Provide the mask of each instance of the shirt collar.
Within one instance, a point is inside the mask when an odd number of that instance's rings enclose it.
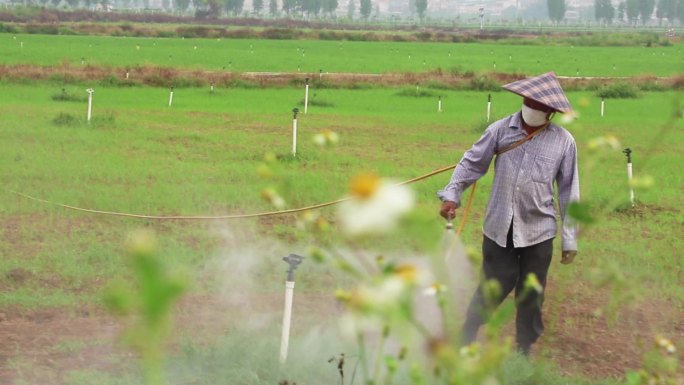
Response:
[[[519,112],[514,113],[511,118],[509,122],[509,128],[518,129],[522,128],[522,124],[521,111],[517,111]]]

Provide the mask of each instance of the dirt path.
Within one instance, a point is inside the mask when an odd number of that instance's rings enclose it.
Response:
[[[471,83],[481,81],[483,75],[474,73],[454,74],[439,70],[417,73],[303,73],[273,72],[235,72],[216,70],[191,70],[154,66],[141,66],[130,68],[122,68],[88,65],[76,65],[66,63],[56,66],[39,66],[26,64],[12,65],[0,65],[0,78],[15,82],[19,79],[47,80],[62,79],[65,83],[103,81],[113,86],[120,85],[144,85],[164,87],[182,84],[190,84],[194,86],[208,86],[212,84],[221,87],[238,86],[245,83],[260,87],[281,87],[296,84],[304,84],[306,78],[310,78],[316,87],[330,87],[353,88],[363,84],[371,84],[381,86],[400,86],[433,83],[437,83],[456,89],[474,89]],[[613,77],[562,77],[561,82],[570,89],[581,89],[597,81],[604,83],[616,81],[625,81],[625,78]],[[641,76],[629,78],[631,84],[653,84],[655,80],[664,87],[681,87],[684,83],[684,76],[665,77]],[[497,84],[503,84],[522,78],[522,74],[500,73],[487,73],[487,78]]]
[[[71,311],[56,308],[31,311],[5,309],[0,315],[0,383],[10,385],[17,383],[60,385],[68,383],[70,373],[81,371],[97,371],[113,373],[135,364],[135,357],[119,343],[122,328],[119,321],[99,312],[85,309]],[[600,298],[577,298],[577,301],[547,303],[547,330],[540,343],[535,346],[534,355],[554,362],[563,374],[587,376],[593,378],[622,377],[626,370],[640,367],[643,353],[651,348],[654,335],[660,334],[671,339],[681,350],[684,346],[684,317],[671,306],[663,304],[623,311],[612,325],[605,316],[596,315],[596,309],[602,305]],[[260,295],[253,298],[234,298],[227,300],[209,296],[195,296],[185,299],[177,312],[175,331],[180,334],[189,333],[199,340],[209,343],[217,336],[235,327],[235,315],[248,312],[279,317],[283,300],[281,295]],[[331,297],[320,295],[298,295],[295,304],[300,314],[318,314],[332,319],[343,311]]]

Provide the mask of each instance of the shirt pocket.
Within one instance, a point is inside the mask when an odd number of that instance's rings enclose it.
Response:
[[[547,183],[552,181],[555,174],[555,160],[551,158],[545,157],[540,155],[536,155],[535,157],[531,175],[532,181],[542,183]]]

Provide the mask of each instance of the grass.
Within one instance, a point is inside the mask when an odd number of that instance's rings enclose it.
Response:
[[[545,72],[551,67],[560,76],[634,76],[644,74],[667,76],[679,74],[682,69],[682,46],[679,42],[667,47],[592,47],[568,45],[513,45],[490,43],[435,43],[324,41],[236,39],[200,39],[70,36],[11,34],[0,34],[0,63],[6,65],[29,64],[40,66],[58,66],[67,62],[74,66],[101,65],[111,67],[129,68],[134,78],[136,66],[157,66],[216,71],[297,72],[318,74],[321,69],[325,73],[348,72],[357,73],[424,72],[438,69],[447,72],[498,72],[535,74]]]
[[[397,96],[397,89],[311,90],[332,106],[312,107],[299,117],[298,159],[290,160],[292,109],[303,97],[303,89],[217,89],[214,94],[195,88],[176,90],[173,107],[167,107],[168,89],[97,87],[94,96],[93,117],[112,116],[98,124],[83,122],[87,104],[53,101],[57,86],[4,84],[0,97],[0,179],[4,188],[0,205],[0,271],[0,306],[28,308],[97,304],[100,290],[109,279],[128,276],[122,244],[128,232],[141,226],[157,230],[162,255],[171,266],[193,269],[199,278],[194,291],[208,293],[230,289],[232,283],[250,293],[281,293],[285,267],[280,258],[290,252],[305,253],[311,237],[296,230],[293,215],[261,220],[199,222],[159,221],[100,216],[70,211],[26,199],[8,192],[12,189],[52,201],[103,210],[170,215],[211,215],[268,211],[273,209],[258,196],[264,187],[276,186],[291,208],[331,200],[345,195],[350,177],[368,168],[401,181],[455,162],[476,138],[486,110],[487,92],[430,91],[442,97],[443,113],[437,113],[437,98]],[[676,231],[684,220],[682,190],[684,178],[677,170],[684,161],[680,146],[684,141],[680,119],[666,132],[658,133],[679,104],[678,95],[671,92],[641,93],[639,99],[612,99],[606,102],[606,117],[600,117],[600,99],[591,92],[572,92],[568,95],[581,118],[568,126],[579,144],[583,199],[598,208],[611,201],[624,205],[628,198],[624,155],[618,151],[592,151],[586,144],[598,135],[613,134],[633,150],[635,176],[650,174],[655,180],[655,188],[637,191],[638,209],[621,212],[610,210],[597,226],[583,229],[578,260],[570,269],[553,263],[551,275],[559,284],[549,301],[560,301],[575,281],[591,282],[591,271],[617,266],[640,297],[657,296],[681,309],[684,297],[680,282],[684,261],[678,251],[684,246]],[[417,210],[407,219],[406,231],[358,243],[356,247],[407,254],[431,252],[440,239],[443,224],[436,216],[438,204],[434,193],[450,179],[447,173],[413,185],[418,199]],[[234,340],[225,340],[209,348],[196,346],[177,358],[193,365],[182,377],[192,382],[197,372],[216,374],[207,383],[234,375],[233,369],[253,374],[274,366],[273,357],[257,362],[252,371],[235,355]],[[298,293],[329,293],[332,288],[351,284],[339,272],[307,261],[298,272]],[[510,384],[599,384],[555,375],[554,369],[540,372],[513,361],[511,372],[520,373]],[[501,117],[519,107],[520,98],[508,93],[493,93],[493,117]],[[338,132],[341,143],[328,149],[316,147],[311,138],[323,128]],[[464,232],[465,243],[478,247],[481,238],[479,219],[474,214]],[[265,153],[275,153],[280,160],[270,164],[277,179],[260,179],[257,172]],[[73,383],[87,383],[87,378],[102,378],[102,383],[118,384],[119,380],[103,373],[73,372]],[[483,213],[491,174],[481,182],[473,213]],[[77,117],[77,122],[58,126],[52,121],[62,113]],[[28,271],[24,282],[11,281],[9,272],[20,267]],[[336,371],[325,363],[318,363],[312,375]],[[343,239],[335,230],[324,236],[335,243]],[[334,209],[325,209],[320,213],[334,223]],[[69,94],[85,93],[86,86],[67,88]],[[249,334],[238,333],[233,337],[249,345]],[[235,358],[234,366],[223,366],[229,356]],[[607,288],[592,289],[610,295]],[[270,372],[259,379],[276,378]]]

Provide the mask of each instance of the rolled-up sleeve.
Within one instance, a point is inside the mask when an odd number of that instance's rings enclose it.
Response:
[[[476,181],[486,173],[489,167],[496,150],[497,136],[496,126],[493,125],[488,127],[480,138],[464,155],[456,167],[453,173],[449,184],[437,193],[438,197],[443,201],[451,201],[456,202],[459,207],[461,195],[470,185]]]
[[[560,211],[562,222],[562,250],[577,250],[577,242],[578,226],[576,222],[567,215],[567,209],[572,202],[579,202],[580,198],[580,194],[579,177],[577,159],[577,149],[576,144],[573,140],[568,146],[563,157],[556,177],[556,181],[558,189]]]

